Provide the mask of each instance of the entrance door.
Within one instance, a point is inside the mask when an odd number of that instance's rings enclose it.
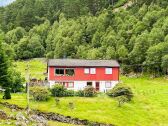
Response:
[[[99,82],[96,82],[96,91],[99,91],[100,86],[99,88],[100,84]]]

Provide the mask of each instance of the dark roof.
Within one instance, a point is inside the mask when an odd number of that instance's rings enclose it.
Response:
[[[49,59],[48,64],[48,66],[63,66],[78,67],[82,67],[86,66],[91,67],[118,67],[120,66],[118,62],[115,60],[91,60],[75,59]]]

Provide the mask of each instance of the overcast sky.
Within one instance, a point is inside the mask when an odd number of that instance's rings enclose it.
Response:
[[[5,6],[9,4],[14,1],[16,0],[0,0],[0,6]]]

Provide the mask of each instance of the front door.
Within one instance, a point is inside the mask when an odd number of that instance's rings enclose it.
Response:
[[[100,86],[99,88],[100,85],[99,82],[96,82],[96,91],[99,91]]]

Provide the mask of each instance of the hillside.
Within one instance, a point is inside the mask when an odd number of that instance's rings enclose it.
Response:
[[[94,59],[117,59],[122,65],[124,73],[135,72],[149,72],[156,76],[163,74],[167,74],[168,51],[168,4],[167,0],[157,1],[150,0],[148,1],[143,0],[128,2],[124,0],[117,0],[112,2],[99,0],[87,0],[83,1],[77,0],[69,1],[51,0],[46,3],[45,1],[29,0],[19,0],[6,7],[1,9],[0,18],[1,18],[0,22],[4,41],[3,45],[6,47],[6,52],[9,57],[16,60],[21,59],[26,59],[39,57],[54,58],[71,58]]]

